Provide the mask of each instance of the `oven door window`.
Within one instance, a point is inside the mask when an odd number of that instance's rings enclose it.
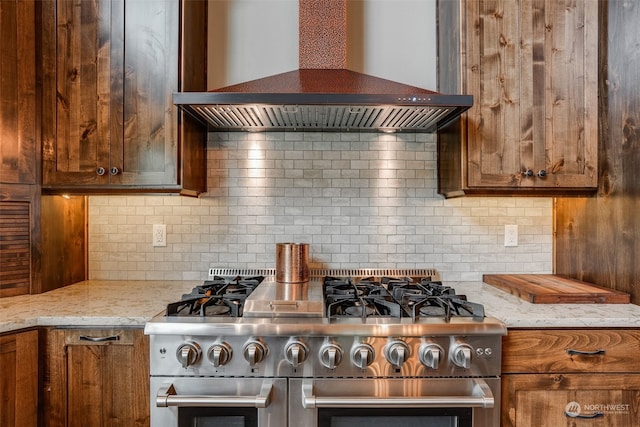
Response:
[[[383,408],[365,409],[318,408],[318,427],[387,427],[391,426],[414,427],[472,427],[472,408],[421,409],[410,408],[404,409],[387,409]]]
[[[178,427],[257,427],[257,409],[253,408],[180,408],[178,416]]]

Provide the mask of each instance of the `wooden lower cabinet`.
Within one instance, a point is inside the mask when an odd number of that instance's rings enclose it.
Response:
[[[38,399],[38,330],[27,331],[0,336],[0,427],[37,427]]]
[[[149,427],[149,380],[148,339],[144,334],[142,329],[50,329],[47,334],[47,359],[44,384],[44,421],[42,425],[49,427],[103,426],[107,427]]]
[[[588,425],[589,426],[625,427],[640,425],[640,416],[638,404],[640,400],[640,374],[510,374],[502,376],[502,427],[551,427]]]
[[[640,426],[640,364],[637,356],[640,351],[640,331],[636,329],[574,329],[510,330],[503,339],[501,427],[525,427],[594,426],[621,427]]]

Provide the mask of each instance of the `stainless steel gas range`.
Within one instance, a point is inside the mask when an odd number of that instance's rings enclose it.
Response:
[[[485,315],[483,307],[440,282],[435,270],[392,270],[372,269],[311,271],[308,283],[276,283],[274,269],[252,270],[212,269],[210,279],[167,307],[166,311],[146,324],[145,332],[150,338],[151,425],[155,427],[196,426],[322,426],[387,426],[482,427],[499,426],[501,338],[507,330],[500,321]]]

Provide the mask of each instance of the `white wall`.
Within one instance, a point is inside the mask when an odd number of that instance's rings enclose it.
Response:
[[[298,69],[298,0],[209,0],[208,89],[214,89],[279,73]],[[347,68],[431,90],[436,90],[436,43],[435,0],[348,0],[348,60]]]
[[[298,0],[209,0],[208,70],[208,89],[214,89],[271,75],[298,69]]]
[[[91,279],[205,279],[208,267],[275,267],[275,242],[309,242],[312,265],[336,268],[381,267],[414,267],[437,268],[446,281],[480,280],[483,273],[552,273],[552,204],[550,198],[463,198],[447,200],[436,194],[436,147],[434,135],[427,134],[325,133],[320,132],[290,133],[210,133],[208,156],[208,193],[199,199],[176,196],[93,196],[89,198],[89,273]],[[168,247],[152,247],[152,224],[167,223]],[[504,224],[519,224],[519,247],[503,247]]]

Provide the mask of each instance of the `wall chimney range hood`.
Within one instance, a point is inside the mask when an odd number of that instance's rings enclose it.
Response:
[[[448,95],[380,78],[346,69],[346,0],[299,0],[299,69],[206,92],[178,92],[173,95],[174,104],[203,122],[211,131],[271,131],[275,130],[312,131],[333,131],[434,132],[444,127],[472,106],[474,98],[470,95]]]

